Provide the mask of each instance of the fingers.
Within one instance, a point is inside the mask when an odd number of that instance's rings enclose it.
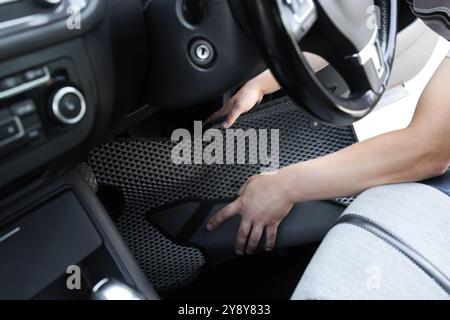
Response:
[[[228,112],[227,110],[228,106],[227,108],[226,104],[223,108],[213,114],[209,117],[203,122],[203,126],[205,126],[214,121],[219,121],[219,119],[226,116]]]
[[[266,251],[271,251],[274,249],[276,242],[278,227],[277,225],[270,225],[266,227]]]
[[[245,96],[235,100],[233,105],[231,109],[227,116],[226,120],[223,125],[223,128],[226,129],[230,128],[238,119],[242,114],[247,112],[253,108],[263,96],[261,94],[261,98],[259,98],[257,94],[253,94],[255,95]]]
[[[248,241],[246,252],[248,254],[253,254],[257,248],[260,242],[261,237],[264,229],[264,226],[260,224],[253,226],[251,234]]]
[[[222,125],[223,129],[227,129],[231,127],[243,113],[247,112],[262,100],[264,95],[261,90],[249,87],[244,86],[239,92],[224,105],[221,109],[206,120],[205,123],[206,124],[214,120],[226,115],[226,119]]]
[[[208,231],[212,231],[214,230],[221,224],[226,220],[233,216],[237,214],[239,210],[239,199],[238,199],[224,208],[220,211],[209,221],[207,225],[207,229]]]
[[[241,221],[240,227],[238,233],[236,240],[235,249],[237,255],[243,255],[247,241],[249,235],[252,227],[251,223],[247,221],[243,218]]]
[[[221,109],[220,109],[205,120],[203,125],[206,125],[211,122],[222,117],[226,116],[229,112],[229,110],[233,108],[235,102],[235,98],[232,98],[224,104]]]
[[[208,124],[214,120],[220,117],[221,116],[221,112],[219,111],[217,112],[216,112],[209,117],[203,122],[203,126],[207,125]]]
[[[226,120],[223,125],[223,128],[226,129],[230,128],[237,120],[239,117],[243,112],[238,106],[235,106],[230,112],[227,116]]]

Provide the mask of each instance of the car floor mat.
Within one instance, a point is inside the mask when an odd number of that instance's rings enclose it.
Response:
[[[122,191],[125,203],[123,213],[117,220],[117,227],[145,273],[156,288],[162,290],[179,287],[195,277],[207,261],[202,250],[192,245],[177,243],[148,221],[145,217],[147,213],[156,209],[191,200],[219,202],[236,197],[242,185],[250,176],[260,173],[262,166],[258,164],[220,165],[222,164],[204,165],[175,164],[171,157],[172,149],[178,144],[168,138],[154,139],[141,139],[132,138],[114,140],[98,147],[90,153],[88,163],[94,172],[99,186],[105,185],[117,187]],[[280,163],[281,167],[323,156],[342,149],[357,142],[353,127],[339,128],[318,123],[300,110],[291,99],[284,97],[259,106],[254,111],[242,116],[232,128],[237,129],[279,129]],[[332,200],[345,206],[351,203],[353,197]]]

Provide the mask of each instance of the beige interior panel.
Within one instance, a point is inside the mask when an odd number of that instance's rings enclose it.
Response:
[[[396,56],[390,82],[391,85],[409,81],[417,75],[426,65],[433,53],[438,43],[439,37],[436,33],[429,28],[420,20],[417,20],[405,29],[398,35]]]

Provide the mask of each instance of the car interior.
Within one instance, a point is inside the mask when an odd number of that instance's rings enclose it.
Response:
[[[442,44],[437,36],[415,17],[403,1],[359,1],[159,0],[0,0],[0,299],[67,300],[92,299],[110,299],[108,290],[113,288],[125,297],[155,300],[267,299],[288,300],[323,239],[346,209],[358,196],[297,204],[280,227],[275,251],[267,253],[261,245],[256,255],[238,257],[233,248],[239,221],[237,216],[212,233],[206,230],[207,221],[238,195],[240,187],[251,176],[259,173],[260,166],[252,164],[218,165],[174,164],[170,152],[177,143],[171,140],[172,131],[181,128],[194,131],[194,121],[203,121],[216,111],[247,81],[269,67],[284,89],[266,97],[259,105],[240,118],[233,127],[237,129],[280,129],[280,167],[330,154],[356,143],[362,138],[360,127],[408,95],[404,86],[422,72]],[[319,55],[328,63],[315,74],[303,55],[304,51]],[[374,12],[366,10],[372,5],[379,6],[380,28],[362,28]],[[81,272],[81,285],[74,290],[67,285],[75,265]]]

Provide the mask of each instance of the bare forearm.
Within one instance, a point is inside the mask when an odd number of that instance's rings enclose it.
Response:
[[[278,91],[281,87],[275,78],[270,70],[267,70],[262,73],[250,81],[248,84],[257,88],[261,91],[263,95],[270,94]],[[323,59],[317,55],[305,52],[305,56],[309,63],[312,69],[316,72],[324,68],[328,63]]]
[[[445,59],[434,75],[423,93],[416,110],[414,118],[409,127],[403,130],[392,132],[352,146],[339,152],[325,157],[291,166],[281,170],[279,174],[280,183],[283,187],[293,202],[325,199],[329,199],[357,194],[369,188],[380,185],[408,182],[413,182],[440,175],[450,166],[450,100],[450,92],[447,87],[450,82],[450,59]]]
[[[438,175],[442,168],[434,162],[432,150],[428,151],[425,141],[416,140],[412,129],[405,129],[380,136],[353,146],[328,156],[307,162],[300,163],[281,170],[279,174],[290,197],[293,202],[327,199],[354,195],[374,186],[397,183],[417,181]]]
[[[266,235],[266,250],[274,249],[278,226],[289,213],[296,202],[330,199],[357,194],[369,188],[380,185],[416,181],[438,175],[446,170],[450,163],[450,91],[447,87],[450,82],[450,59],[446,59],[442,64],[425,90],[419,103],[413,120],[408,128],[383,135],[355,145],[328,156],[294,165],[283,169],[274,175],[258,175],[248,180],[241,190],[240,197],[220,211],[208,224],[208,230],[213,230],[230,217],[240,214],[242,218],[236,242],[236,252],[241,255],[246,247],[247,253],[253,253],[256,248],[264,231]]]

